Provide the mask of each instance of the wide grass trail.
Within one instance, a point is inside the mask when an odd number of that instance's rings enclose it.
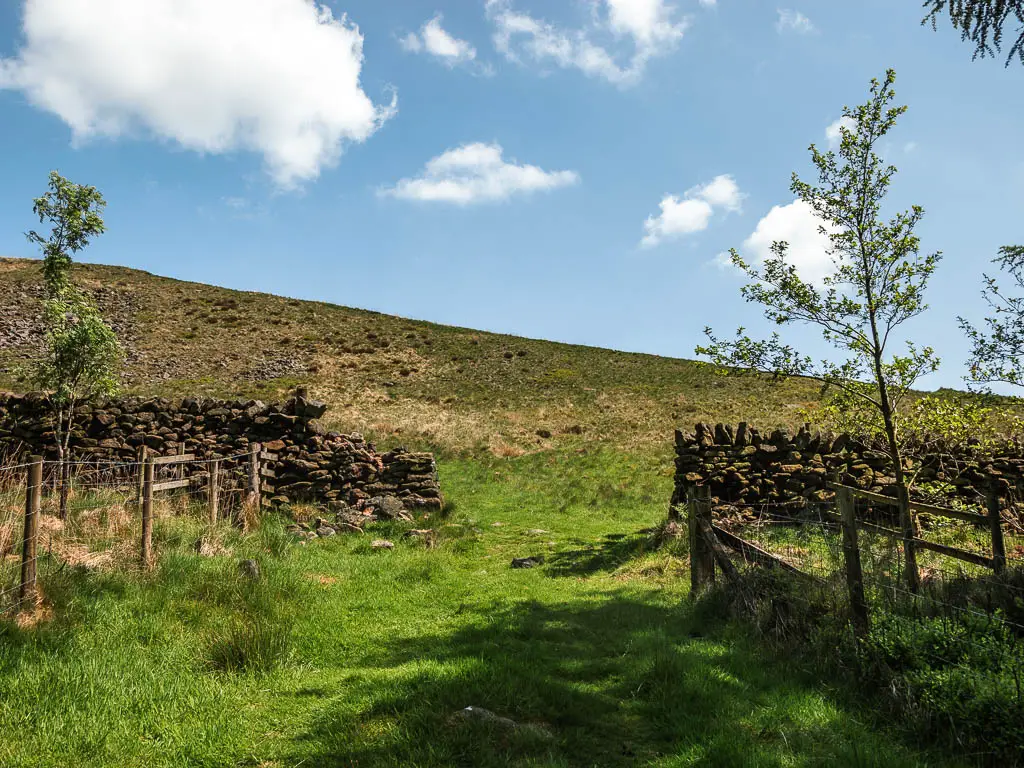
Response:
[[[55,612],[50,621],[30,630],[0,623],[0,765],[5,766],[547,766],[902,766],[955,764],[916,750],[811,674],[766,652],[735,629],[710,621],[688,599],[685,560],[668,548],[654,549],[649,531],[664,519],[671,479],[663,461],[595,449],[531,454],[517,458],[455,459],[440,464],[450,510],[415,524],[436,530],[434,546],[390,526],[298,545],[273,517],[247,538],[222,531],[229,554],[201,558],[191,547],[203,528],[184,518],[163,519],[157,530],[158,568],[149,576],[65,568],[42,584]],[[451,715],[471,705],[534,727],[511,731],[485,722],[461,721]],[[532,569],[510,569],[512,557],[543,556],[544,564]],[[252,581],[237,567],[242,557],[258,560],[261,576]],[[392,550],[371,547],[377,537],[395,542]]]

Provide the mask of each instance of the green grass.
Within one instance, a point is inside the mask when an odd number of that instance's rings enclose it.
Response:
[[[684,559],[654,545],[649,532],[664,518],[671,479],[663,462],[603,449],[443,462],[440,468],[451,510],[416,524],[436,528],[436,546],[402,536],[402,526],[383,526],[364,535],[341,535],[305,546],[284,544],[280,522],[271,520],[249,538],[226,533],[231,556],[202,559],[190,549],[202,526],[186,518],[165,519],[157,530],[158,567],[151,575],[47,568],[43,587],[53,605],[54,619],[32,630],[0,624],[0,766],[679,766],[953,765],[930,754],[919,754],[810,672],[768,654],[736,629],[708,621],[688,600]],[[452,723],[451,714],[470,705],[543,728],[509,733],[485,724]],[[511,558],[543,554],[545,565],[529,570],[510,569]],[[260,580],[250,581],[237,567],[244,556],[260,562]],[[386,537],[395,542],[395,550],[375,550],[369,541]]]

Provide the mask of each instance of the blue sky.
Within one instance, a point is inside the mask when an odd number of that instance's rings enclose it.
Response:
[[[86,261],[125,265],[184,279],[332,302],[461,326],[688,358],[707,324],[724,332],[763,326],[759,313],[739,298],[740,277],[715,262],[731,246],[753,256],[781,232],[812,271],[820,248],[788,189],[792,170],[812,180],[807,144],[823,145],[843,106],[864,102],[870,79],[896,68],[898,100],[910,106],[884,152],[900,168],[889,209],[923,205],[922,247],[946,255],[930,291],[931,312],[912,329],[919,341],[935,345],[945,363],[925,386],[959,386],[967,350],[954,317],[982,318],[981,274],[1000,245],[1024,242],[1024,68],[989,59],[971,62],[971,48],[947,25],[932,33],[916,0],[583,0],[337,0],[32,0],[0,4],[0,137],[5,148],[0,189],[0,255],[34,256],[22,233],[33,226],[31,199],[44,191],[51,168],[104,192],[109,230],[81,256]],[[793,330],[788,337],[820,350],[815,335]]]

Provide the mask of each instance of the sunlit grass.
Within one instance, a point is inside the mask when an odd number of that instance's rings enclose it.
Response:
[[[152,573],[77,568],[52,571],[42,585],[53,608],[52,620],[28,631],[6,622],[0,642],[0,766],[354,765],[367,766],[437,766],[934,765],[942,760],[916,754],[801,668],[772,660],[744,635],[696,615],[688,602],[684,547],[657,548],[654,535],[665,514],[671,479],[662,463],[605,450],[444,462],[440,468],[450,510],[415,523],[435,530],[434,544],[403,535],[409,526],[394,524],[301,545],[282,537],[283,522],[268,518],[257,532],[245,537],[226,527],[218,534],[229,555],[197,556],[192,543],[207,530],[199,518],[166,516],[157,529],[159,564]],[[465,706],[482,707],[536,728],[513,732],[450,719]],[[512,557],[544,556],[544,565],[527,571],[509,568]],[[241,558],[256,559],[261,577],[253,581],[238,568]],[[373,549],[373,538],[390,538],[394,550]]]

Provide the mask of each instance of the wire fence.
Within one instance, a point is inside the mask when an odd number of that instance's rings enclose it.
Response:
[[[756,579],[737,580],[738,590],[765,590],[750,597],[744,615],[761,623],[764,630],[781,635],[807,637],[807,627],[823,619],[852,630],[858,677],[885,670],[885,696],[899,700],[898,715],[930,719],[929,727],[952,748],[966,749],[984,764],[1024,765],[1024,534],[1019,497],[1004,498],[999,520],[1006,556],[1005,568],[997,568],[991,527],[961,520],[919,514],[920,539],[947,547],[957,556],[915,547],[919,585],[913,590],[894,508],[857,499],[853,508],[857,565],[851,567],[851,545],[836,503],[809,503],[801,505],[722,505],[713,519],[718,541],[734,545],[729,554],[741,574],[757,575],[766,566],[792,570],[793,581],[782,599]],[[855,582],[863,589],[863,623],[858,632]],[[729,535],[740,538],[747,548],[740,553]],[[699,505],[690,504],[689,515],[699,515]],[[858,579],[851,579],[850,567],[859,569]],[[823,650],[839,657],[839,647]],[[976,557],[976,562],[964,562],[963,555]]]
[[[996,576],[991,568],[933,551],[918,549],[916,555],[922,588],[912,593],[906,587],[906,561],[903,544],[893,536],[878,532],[877,528],[895,528],[895,512],[858,501],[855,512],[858,520],[869,525],[858,525],[859,550],[864,574],[864,584],[873,602],[891,602],[899,595],[910,595],[916,601],[943,603],[949,600],[940,595],[955,593],[972,603],[972,609],[950,602],[949,609],[990,615],[1004,608],[996,596],[1001,592],[1024,601],[1024,526],[1018,524],[1021,506],[1014,500],[1001,514],[1003,536],[1007,562],[1007,574]],[[718,525],[731,531],[805,573],[824,581],[842,582],[845,577],[842,528],[836,517],[836,505],[832,503],[810,503],[803,505],[727,505]],[[990,531],[968,522],[920,516],[921,537],[983,559],[990,557]],[[1003,610],[1004,620],[1012,624],[1024,634],[1024,616],[1017,622]]]
[[[147,539],[152,559],[152,525],[183,517],[214,525],[226,520],[242,526],[259,509],[258,491],[253,512],[253,452],[199,460],[191,456],[152,457],[136,462],[93,461],[55,462],[50,461],[24,462],[0,467],[0,614],[9,612],[39,598],[37,583],[64,569],[139,569],[145,567]],[[39,487],[34,494],[30,491],[33,463],[38,464]],[[26,581],[31,582],[30,594],[26,595]],[[150,515],[148,535],[145,520]],[[26,522],[32,525],[26,537]]]

